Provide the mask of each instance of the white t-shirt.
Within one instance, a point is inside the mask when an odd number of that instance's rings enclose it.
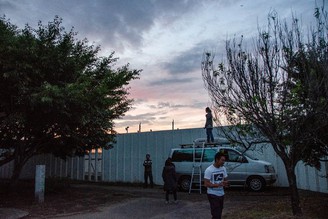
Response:
[[[212,164],[206,169],[204,174],[204,178],[210,180],[210,182],[214,184],[218,184],[222,182],[228,175],[227,174],[226,168],[223,166],[222,166],[218,168],[216,167]],[[207,189],[207,193],[210,194],[212,194],[218,196],[223,196],[224,194],[224,188],[220,186],[221,187],[216,188],[212,188],[208,187]]]

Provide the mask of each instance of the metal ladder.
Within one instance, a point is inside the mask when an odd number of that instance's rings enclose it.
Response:
[[[190,183],[189,188],[189,194],[194,190],[198,190],[201,195],[202,191],[202,164],[204,152],[205,144],[205,142],[204,141],[201,148],[195,146],[195,142],[193,145],[193,165],[192,170]],[[196,157],[196,149],[201,149],[200,157]],[[197,184],[198,186],[198,188],[193,188],[193,184]]]

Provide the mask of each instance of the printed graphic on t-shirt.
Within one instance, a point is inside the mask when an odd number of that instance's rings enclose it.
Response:
[[[222,181],[224,177],[223,172],[219,172],[217,173],[213,173],[214,182],[217,183],[221,182]]]
[[[208,167],[205,172],[204,178],[210,180],[211,183],[214,184],[220,184],[227,176],[226,169],[223,167],[217,168],[212,165],[213,166]],[[207,189],[207,193],[210,194],[218,196],[223,196],[224,194],[224,187],[220,186],[218,187],[208,187]]]
[[[212,179],[214,184],[218,184],[222,182],[224,178],[224,171],[222,170],[214,172],[212,174]],[[223,187],[216,187],[218,188],[213,188],[213,190],[218,190],[223,191]]]

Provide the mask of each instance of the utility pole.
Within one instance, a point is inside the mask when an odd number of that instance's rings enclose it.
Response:
[[[139,128],[138,132],[141,132],[141,121],[139,124]]]

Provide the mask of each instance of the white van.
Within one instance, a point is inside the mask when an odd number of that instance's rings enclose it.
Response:
[[[205,169],[213,163],[215,154],[218,152],[224,153],[226,157],[225,167],[226,167],[228,174],[228,180],[231,186],[245,186],[254,191],[260,191],[267,185],[272,185],[276,180],[276,174],[274,168],[271,163],[253,158],[238,150],[237,148],[229,146],[228,141],[221,139],[217,140],[215,144],[205,145],[203,155],[201,166],[202,174],[204,173]],[[179,148],[171,149],[170,157],[175,165],[178,178],[179,189],[183,191],[188,191],[190,186],[192,169],[193,169],[193,157],[195,152],[195,158],[199,160],[202,153],[202,147],[203,143],[201,139],[196,139],[193,144],[187,145],[183,145]]]

